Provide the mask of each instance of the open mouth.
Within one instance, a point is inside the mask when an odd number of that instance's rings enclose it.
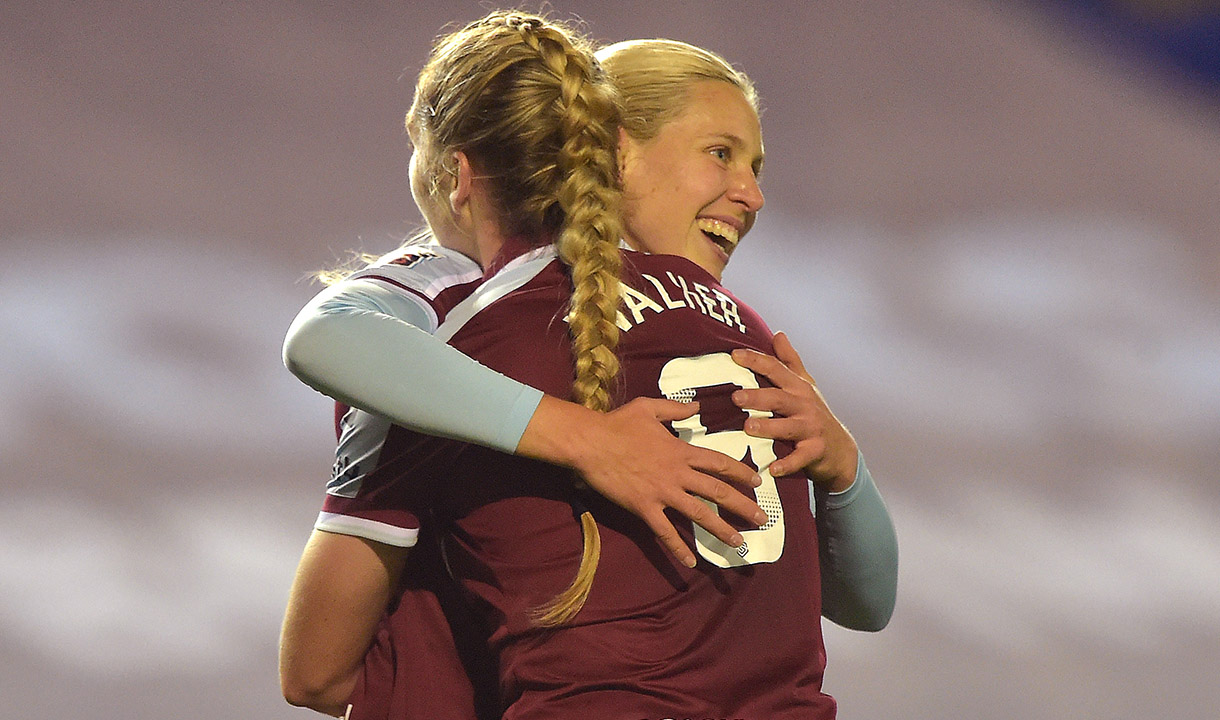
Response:
[[[739,240],[739,233],[737,229],[725,222],[710,218],[697,218],[697,226],[702,232],[727,255],[731,255]]]

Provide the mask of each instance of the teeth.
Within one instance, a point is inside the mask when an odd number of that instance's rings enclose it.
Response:
[[[710,218],[697,218],[697,225],[700,230],[713,235],[724,241],[723,245],[725,250],[730,251],[735,248],[739,238],[738,231],[732,226],[722,221]]]

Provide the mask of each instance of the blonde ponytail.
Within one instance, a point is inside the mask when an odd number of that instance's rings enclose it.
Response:
[[[620,118],[616,92],[582,37],[561,25],[526,12],[495,12],[439,40],[420,76],[407,121],[425,177],[434,178],[428,191],[441,196],[454,175],[446,163],[460,149],[489,181],[489,195],[506,234],[555,243],[558,256],[570,270],[573,285],[569,325],[576,371],[572,394],[577,401],[600,412],[610,408],[619,364],[615,351],[618,341],[617,315],[620,296],[621,191],[617,179],[617,146]],[[580,512],[584,544],[580,567],[572,586],[534,613],[535,623],[546,628],[570,621],[586,602],[600,555],[600,536],[592,514]]]
[[[600,68],[566,48],[561,56],[539,49],[562,80],[561,117],[566,137],[560,156],[562,182],[556,195],[565,218],[555,243],[559,257],[570,269],[573,287],[568,318],[576,372],[573,388],[575,400],[594,410],[607,411],[612,405],[612,387],[620,367],[615,351],[620,336],[616,321],[621,294],[620,285],[621,256],[618,245],[622,232],[620,218],[621,194],[618,187],[616,153],[618,120],[616,98],[591,81],[600,78]],[[591,513],[577,505],[583,540],[582,558],[575,579],[567,589],[532,613],[535,624],[542,627],[562,626],[576,616],[587,600],[600,558],[600,532]]]

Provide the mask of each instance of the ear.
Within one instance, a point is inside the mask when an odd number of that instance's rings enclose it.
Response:
[[[454,151],[454,163],[456,171],[454,181],[454,186],[449,195],[449,201],[450,207],[455,216],[460,218],[469,213],[474,174],[467,156],[461,151]]]

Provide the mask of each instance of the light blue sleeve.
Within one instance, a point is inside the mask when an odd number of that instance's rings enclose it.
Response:
[[[837,624],[852,630],[879,631],[889,623],[896,601],[898,569],[898,550],[896,533],[889,512],[865,464],[863,456],[859,454],[856,480],[846,491],[831,494],[811,489],[818,530],[821,571],[823,616]]]
[[[286,367],[307,385],[345,404],[388,418],[395,423],[428,434],[461,440],[507,452],[514,452],[543,393],[494,371],[432,336],[436,329],[434,315],[422,301],[374,281],[355,279],[327,288],[301,310],[287,332],[282,355]]]

